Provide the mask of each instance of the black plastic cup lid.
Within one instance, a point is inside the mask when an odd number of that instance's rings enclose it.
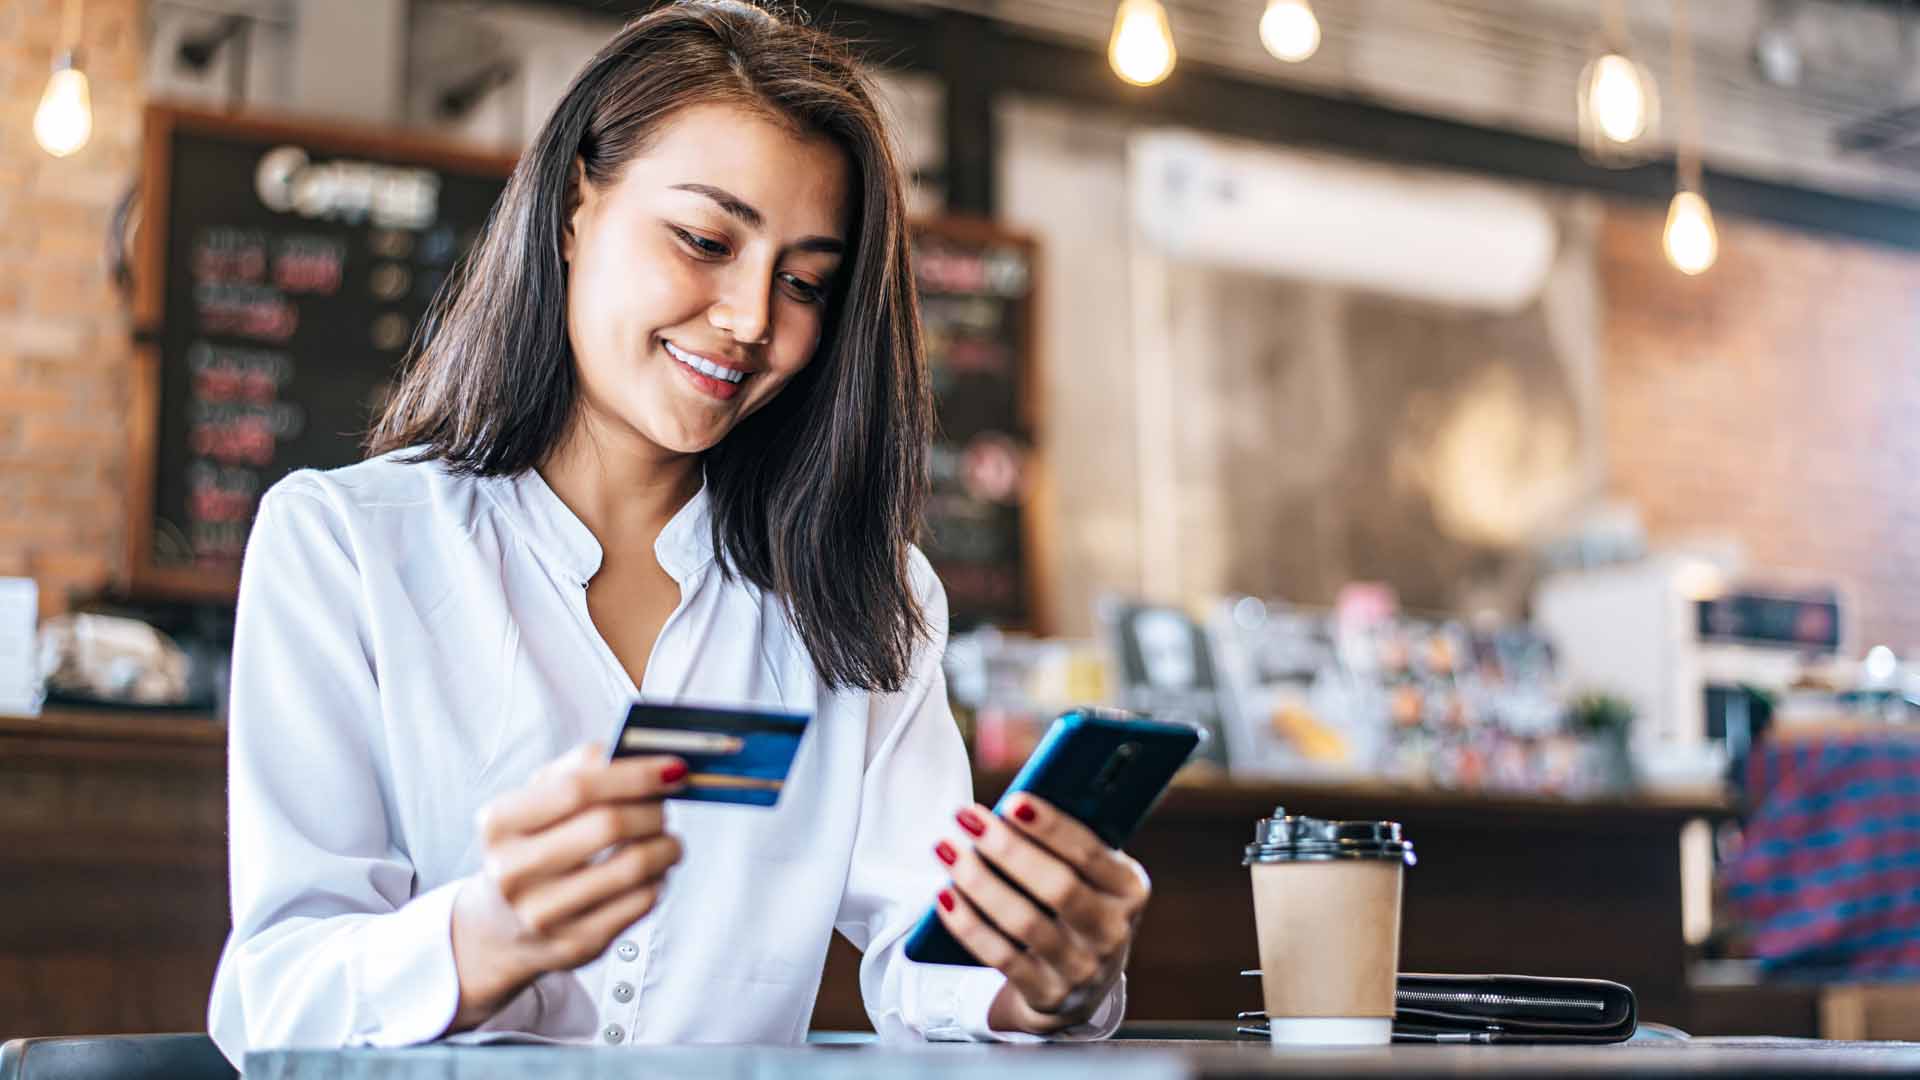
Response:
[[[1321,861],[1341,859],[1376,859],[1400,861],[1411,867],[1417,862],[1412,843],[1402,838],[1400,824],[1392,821],[1331,821],[1302,816],[1289,816],[1282,807],[1256,824],[1254,841],[1246,847],[1242,864],[1299,861]]]

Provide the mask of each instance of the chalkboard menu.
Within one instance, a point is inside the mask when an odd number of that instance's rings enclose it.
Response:
[[[960,630],[983,622],[1039,630],[1042,620],[1035,606],[1032,493],[1036,461],[1032,449],[1035,244],[980,222],[944,220],[915,225],[914,264],[939,422],[931,452],[932,488],[923,547],[946,589],[953,627]]]
[[[231,591],[259,496],[294,468],[334,467],[360,460],[362,438],[382,403],[431,298],[477,236],[511,169],[511,160],[394,136],[156,107],[149,110],[138,270],[138,319],[148,343],[137,397],[132,479],[136,516],[130,540],[135,587],[151,591],[218,595]]]

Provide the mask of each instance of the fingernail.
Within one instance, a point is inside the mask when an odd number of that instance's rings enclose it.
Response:
[[[941,840],[935,846],[934,850],[936,855],[945,865],[952,866],[957,860],[958,854],[956,849],[945,840]]]
[[[957,812],[956,819],[960,826],[973,836],[978,837],[983,836],[987,825],[968,807]]]
[[[1014,817],[1022,823],[1032,823],[1036,818],[1036,812],[1030,803],[1022,801],[1016,804],[1013,811]]]
[[[950,890],[942,889],[938,895],[938,900],[943,909],[951,913],[955,908],[957,902]]]
[[[669,764],[662,769],[661,780],[666,783],[675,783],[683,779],[688,773],[688,766],[683,762],[676,761]]]

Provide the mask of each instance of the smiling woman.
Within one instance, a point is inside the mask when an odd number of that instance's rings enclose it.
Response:
[[[467,264],[438,298],[364,463],[290,475],[262,499],[243,567],[229,701],[232,928],[216,977],[208,1024],[236,1065],[249,1049],[523,1038],[614,1043],[800,1041],[835,931],[864,951],[860,984],[875,1028],[888,1038],[991,1039],[1102,1037],[1122,1019],[1125,962],[1148,887],[1136,864],[1037,799],[1001,825],[982,819],[940,671],[948,618],[942,586],[915,545],[927,480],[929,393],[896,161],[863,74],[840,42],[736,0],[683,0],[631,22],[580,71],[518,167]],[[690,766],[675,756],[609,756],[608,742],[634,701],[720,704],[810,717],[774,807],[682,801]],[[935,898],[994,969],[913,964],[902,953],[903,936]],[[960,881],[949,870],[977,841],[1021,889]]]
[[[519,165],[464,273],[436,302],[414,361],[369,444],[375,454],[402,450],[476,476],[508,476],[539,464],[564,442],[628,431],[671,453],[702,454],[717,546],[749,581],[787,598],[815,663],[830,682],[877,690],[898,687],[921,622],[912,602],[904,553],[919,525],[932,409],[906,246],[904,197],[894,154],[862,75],[839,42],[745,4],[676,4],[629,26],[582,69]],[[669,361],[668,344],[715,367],[746,373],[736,382]]]

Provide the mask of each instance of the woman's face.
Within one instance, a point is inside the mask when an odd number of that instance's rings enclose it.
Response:
[[[583,418],[597,435],[630,436],[672,454],[695,454],[716,445],[742,419],[771,400],[813,357],[848,237],[850,166],[842,150],[823,136],[799,134],[759,113],[728,105],[697,105],[668,117],[649,148],[604,187],[589,185],[574,164],[581,197],[563,246],[568,268],[568,327],[580,377]]]

